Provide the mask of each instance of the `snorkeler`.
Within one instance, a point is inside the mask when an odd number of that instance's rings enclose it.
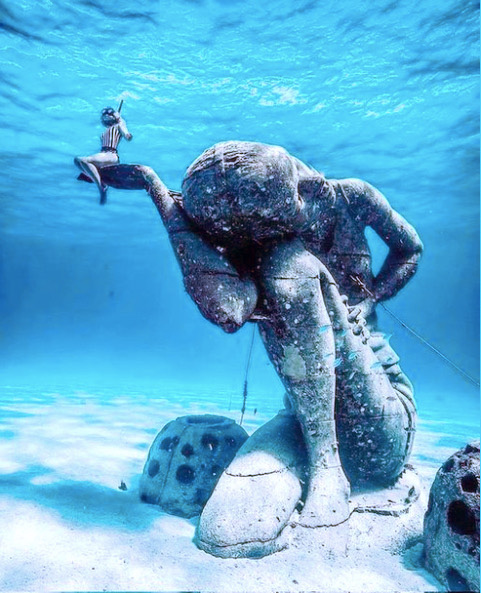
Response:
[[[118,144],[123,136],[128,142],[132,139],[132,135],[128,130],[125,120],[121,117],[120,113],[123,101],[122,100],[117,111],[110,107],[103,109],[101,113],[101,122],[107,128],[101,136],[101,151],[90,156],[82,157],[75,157],[74,162],[81,170],[85,177],[81,176],[78,178],[94,182],[98,187],[100,194],[100,205],[106,204],[107,199],[107,186],[101,180],[100,175],[98,170],[109,165],[115,165],[119,163],[119,158],[117,150]]]

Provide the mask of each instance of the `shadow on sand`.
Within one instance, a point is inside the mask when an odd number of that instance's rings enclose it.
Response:
[[[0,496],[6,496],[44,506],[57,512],[67,521],[80,525],[102,525],[121,528],[133,531],[143,530],[151,525],[159,516],[164,514],[158,507],[141,502],[138,496],[138,491],[136,486],[129,490],[125,491],[114,489],[87,481],[62,480],[54,481],[53,470],[45,466],[39,465],[33,465],[24,470],[13,473],[0,475]],[[32,480],[49,480],[51,475],[52,483],[36,484]]]

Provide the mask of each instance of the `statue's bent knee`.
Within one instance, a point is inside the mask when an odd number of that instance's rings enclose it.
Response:
[[[295,239],[281,243],[277,243],[265,251],[259,259],[259,264],[258,273],[261,280],[278,279],[295,280],[314,279],[318,279],[321,266],[321,264],[317,257],[307,251],[300,240]]]

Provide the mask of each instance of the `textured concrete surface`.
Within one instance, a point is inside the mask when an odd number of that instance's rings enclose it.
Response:
[[[395,295],[415,272],[423,246],[413,228],[391,208],[382,194],[362,180],[328,180],[278,147],[256,143],[232,141],[215,145],[203,153],[186,172],[181,195],[169,191],[151,168],[137,166],[117,171],[126,177],[126,187],[146,187],[164,222],[184,277],[184,285],[204,316],[230,333],[250,319],[259,321],[261,335],[270,358],[287,391],[290,408],[299,423],[307,459],[307,475],[303,488],[298,524],[306,528],[330,528],[344,524],[349,517],[349,480],[387,486],[396,482],[409,455],[415,429],[415,408],[410,384],[399,369],[393,350],[388,357],[377,356],[370,333],[375,327],[374,303]],[[258,529],[256,541],[270,539],[283,531],[295,497],[291,488],[282,493],[287,504],[266,524],[262,505],[258,509],[257,524],[249,523],[250,533]],[[376,279],[372,275],[370,254],[363,232],[370,225],[391,249]],[[198,539],[221,547],[227,541],[221,531],[212,532],[212,524],[226,526],[235,519],[217,511],[206,514],[202,529],[207,535]],[[275,474],[257,471],[252,474],[260,485],[241,493],[250,501],[257,487],[260,498]],[[211,499],[227,506],[241,490],[230,493],[230,481],[224,481]],[[256,454],[251,450],[254,463],[265,444],[259,435]],[[340,292],[336,277],[346,289],[346,297]],[[291,477],[290,462],[283,472]],[[342,463],[339,451],[341,444],[344,450]],[[223,523],[216,520],[220,513]]]
[[[408,542],[421,536],[425,501],[416,472],[408,467],[395,484],[386,488],[358,487],[350,494],[348,519],[335,526],[311,528],[303,524],[302,517],[308,473],[307,455],[300,428],[294,416],[282,411],[272,420],[257,430],[239,451],[235,459],[223,474],[199,519],[194,540],[197,546],[208,553],[222,558],[261,557],[289,548],[313,546],[325,559],[355,555],[376,545],[395,554],[404,550]]]
[[[142,501],[158,505],[166,512],[183,517],[191,517],[199,515],[224,470],[230,463],[238,450],[246,440],[248,436],[245,430],[229,418],[208,414],[196,416],[183,416],[167,424],[156,437],[150,449],[138,490]]]
[[[302,484],[306,482],[307,462],[305,447],[299,426],[292,415],[280,412],[277,416],[257,430],[245,443],[220,479],[199,520],[194,541],[200,548],[217,556],[226,557],[260,557],[286,547],[284,542],[278,538],[302,497]]]
[[[480,587],[479,571],[480,567],[480,456],[479,440],[471,443],[451,456],[438,471],[429,495],[429,501],[424,523],[425,560],[427,568],[451,591],[479,591]]]

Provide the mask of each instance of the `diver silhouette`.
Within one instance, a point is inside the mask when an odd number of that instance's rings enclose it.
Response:
[[[83,157],[75,157],[74,162],[82,172],[79,176],[78,179],[95,183],[99,189],[100,195],[100,205],[106,204],[107,199],[107,190],[108,186],[102,182],[98,169],[111,165],[115,165],[119,163],[119,158],[117,150],[118,145],[123,136],[128,141],[132,140],[132,135],[128,129],[125,120],[121,117],[120,113],[123,101],[122,100],[117,111],[110,107],[103,109],[101,113],[101,123],[107,128],[101,136],[101,151],[92,155]]]

